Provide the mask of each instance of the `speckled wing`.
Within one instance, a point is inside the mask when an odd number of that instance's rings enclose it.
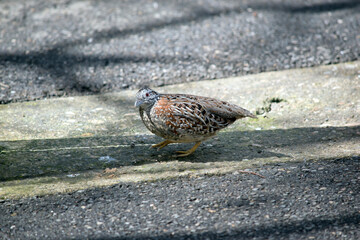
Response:
[[[175,134],[184,137],[188,136],[193,139],[201,136],[205,138],[214,135],[216,131],[226,127],[232,123],[238,118],[240,118],[238,113],[234,113],[226,109],[234,106],[230,105],[226,105],[225,107],[219,106],[215,106],[215,104],[222,104],[222,102],[214,99],[210,99],[206,98],[189,95],[163,94],[153,109],[154,115],[158,116],[169,129]],[[222,110],[220,114],[218,109]]]
[[[174,95],[168,94],[171,96],[175,96],[177,97],[173,100],[177,99],[181,101],[181,99],[184,99],[188,101],[192,101],[195,102],[199,104],[205,109],[209,112],[210,112],[218,116],[225,118],[230,118],[230,119],[234,118],[238,119],[246,117],[257,118],[257,117],[247,110],[236,105],[223,101],[218,100],[213,98],[205,97],[190,95]]]
[[[237,105],[211,98],[194,96],[189,96],[197,99],[195,100],[202,105],[207,109],[207,110],[216,115],[225,118],[233,118],[240,119],[246,117],[257,118],[257,117],[247,110],[238,106]]]

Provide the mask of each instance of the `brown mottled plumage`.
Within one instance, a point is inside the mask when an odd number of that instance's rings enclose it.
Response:
[[[160,94],[149,88],[146,87],[139,90],[136,96],[136,101],[135,106],[139,106],[140,115],[145,125],[150,131],[166,140],[158,144],[151,146],[160,149],[171,143],[180,143],[195,142],[194,147],[187,151],[179,151],[180,156],[187,156],[194,152],[201,142],[215,135],[220,130],[230,125],[238,119],[246,117],[256,118],[257,117],[245,109],[233,104],[211,98],[191,95],[179,94]]]

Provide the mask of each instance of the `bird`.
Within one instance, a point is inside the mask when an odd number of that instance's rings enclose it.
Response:
[[[186,151],[177,151],[179,157],[185,157],[193,153],[199,146],[202,142],[216,135],[218,131],[230,125],[239,119],[247,117],[254,118],[258,118],[253,114],[247,110],[234,104],[219,100],[214,98],[184,94],[162,94],[155,91],[148,87],[141,87],[136,95],[135,107],[139,107],[140,116],[146,128],[156,135],[165,139],[165,140],[150,147],[160,149],[172,143],[196,143],[193,147]]]

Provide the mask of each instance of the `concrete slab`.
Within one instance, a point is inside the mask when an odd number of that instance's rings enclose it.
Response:
[[[136,91],[125,91],[114,93],[90,96],[61,98],[38,101],[0,105],[0,198],[12,198],[78,190],[90,187],[109,185],[121,181],[146,181],[184,175],[216,174],[281,162],[294,161],[307,161],[360,156],[360,61],[312,68],[272,72],[234,78],[188,83],[157,88],[158,92],[187,93],[215,97],[237,104],[259,114],[259,120],[248,119],[237,122],[223,131],[215,138],[203,143],[194,154],[186,158],[178,158],[173,154],[175,150],[181,150],[191,147],[185,144],[175,144],[158,151],[147,148],[161,139],[152,135],[143,125],[133,104]]]

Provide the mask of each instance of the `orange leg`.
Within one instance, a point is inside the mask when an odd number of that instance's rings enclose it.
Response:
[[[195,142],[197,143],[190,149],[186,151],[177,151],[177,153],[179,153],[178,157],[183,157],[187,156],[191,154],[198,148],[201,143],[200,140],[199,142]]]
[[[166,140],[164,141],[159,143],[151,146],[151,148],[157,148],[159,150],[164,147],[168,145],[169,144],[174,143],[174,142],[170,140]]]

